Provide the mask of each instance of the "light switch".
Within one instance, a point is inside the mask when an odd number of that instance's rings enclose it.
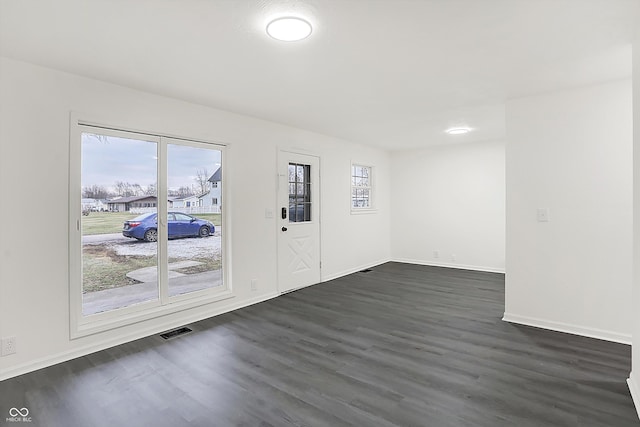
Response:
[[[549,222],[550,220],[550,215],[549,208],[538,208],[537,211],[537,221],[540,222]]]
[[[268,208],[266,209],[265,210],[265,218],[272,218],[274,217],[274,213],[273,209]]]

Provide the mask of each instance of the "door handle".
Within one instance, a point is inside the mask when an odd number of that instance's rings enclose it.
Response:
[[[282,230],[284,232],[286,232],[288,230],[287,227],[282,227],[281,231]]]
[[[286,219],[287,218],[287,214],[286,207],[282,207],[281,212],[281,217],[282,219]]]

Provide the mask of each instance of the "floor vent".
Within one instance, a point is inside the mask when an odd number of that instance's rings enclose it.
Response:
[[[367,273],[372,271],[372,269],[365,269],[358,272],[362,273]]]
[[[169,339],[172,338],[188,333],[192,331],[189,327],[183,327],[178,329],[161,334],[160,336],[165,339]]]

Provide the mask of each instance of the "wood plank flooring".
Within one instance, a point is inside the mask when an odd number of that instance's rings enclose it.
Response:
[[[359,273],[294,292],[273,300],[190,325],[194,332],[166,341],[156,335],[12,379],[0,383],[0,424],[5,422],[10,407],[30,408],[31,426],[171,426],[492,426],[640,426],[625,380],[630,370],[630,346],[504,323],[500,320],[504,310],[504,275],[394,263],[386,263],[367,273]]]

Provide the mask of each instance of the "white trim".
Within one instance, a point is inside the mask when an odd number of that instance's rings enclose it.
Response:
[[[389,261],[394,262],[429,266],[450,268],[468,270],[488,272],[505,274],[505,268],[499,268],[473,265],[453,264],[441,262],[434,262],[430,261],[420,260],[405,258],[393,258]]]
[[[272,293],[251,299],[240,304],[230,304],[219,308],[213,312],[194,314],[188,315],[181,319],[170,321],[159,322],[144,329],[129,333],[124,334],[96,344],[86,345],[73,350],[60,352],[54,355],[41,358],[26,363],[20,364],[4,370],[0,370],[0,381],[4,380],[73,359],[80,357],[119,345],[166,331],[177,327],[196,322],[269,300],[280,295],[277,293]],[[155,320],[160,320],[163,318],[159,318]]]
[[[623,334],[616,332],[587,327],[571,324],[523,316],[505,312],[502,320],[506,322],[520,324],[550,330],[609,341],[631,345],[631,334]]]
[[[168,265],[168,204],[167,200],[168,194],[168,146],[169,142],[162,143],[163,139],[161,136],[160,141],[157,145],[156,163],[157,207],[157,240],[156,244],[157,256],[156,262],[158,298],[163,307],[169,302],[169,291],[168,268],[161,268]],[[160,284],[167,284],[163,286]]]
[[[380,265],[390,261],[389,259],[382,259],[372,263],[368,263],[336,273],[321,277],[321,283],[336,279],[342,277],[355,273],[368,268],[372,268]]]
[[[228,143],[212,140],[208,140],[192,137],[180,136],[162,132],[153,132],[136,128],[131,128],[124,126],[117,126],[109,125],[97,120],[85,120],[81,118],[87,116],[87,114],[74,111],[71,111],[72,121],[75,116],[76,119],[74,123],[80,126],[86,126],[94,128],[98,128],[105,132],[113,131],[118,132],[123,132],[134,133],[139,135],[143,135],[147,137],[167,138],[185,142],[192,142],[210,145],[212,144],[225,147],[231,145]]]
[[[210,291],[210,289],[193,292],[187,295],[191,298],[187,298],[161,306],[158,302],[153,301],[146,304],[140,304],[133,306],[136,310],[128,310],[128,307],[88,316],[84,316],[86,323],[79,324],[71,333],[70,339],[73,340],[87,336],[96,334],[162,317],[201,306],[233,298],[236,297],[228,289],[215,293],[203,296],[204,293]],[[92,322],[92,317],[98,318]],[[108,317],[102,316],[108,313]],[[142,307],[150,307],[145,309]]]
[[[627,381],[631,396],[633,401],[639,418],[640,418],[640,386],[636,380],[636,376],[631,372]]]
[[[376,208],[352,208],[350,213],[352,214],[350,215],[361,215],[374,214],[378,213],[378,209]]]

